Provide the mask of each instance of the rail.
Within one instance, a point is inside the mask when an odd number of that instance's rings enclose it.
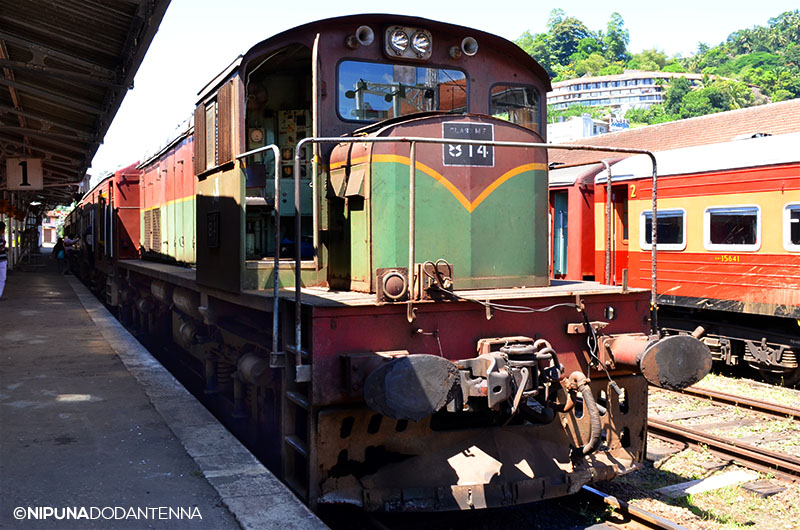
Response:
[[[299,141],[295,147],[294,167],[295,237],[295,345],[289,348],[296,352],[297,381],[310,380],[310,372],[302,364],[302,324],[301,303],[302,299],[301,264],[302,259],[300,237],[302,231],[301,212],[301,189],[300,174],[302,149],[306,144],[410,143],[409,182],[409,262],[407,282],[409,293],[409,299],[407,303],[407,319],[412,323],[415,317],[413,290],[415,278],[414,268],[415,254],[415,228],[416,144],[464,145],[565,150],[579,150],[601,152],[640,154],[649,156],[652,163],[652,200],[653,218],[656,219],[657,203],[657,162],[653,152],[641,149],[540,143],[439,138],[409,137],[307,137]],[[657,221],[652,223],[652,238],[651,257],[652,265],[651,288],[651,326],[654,331],[657,327],[656,314],[656,298],[657,278],[656,271]],[[314,211],[313,224],[313,249],[316,267],[319,268],[318,257],[318,218]],[[276,147],[272,144],[237,155],[239,160]],[[276,248],[275,280],[277,285],[278,257],[278,248]],[[278,188],[279,173],[276,168],[276,191]],[[273,323],[273,337],[277,332],[277,324]],[[273,296],[277,299],[278,287],[276,285]],[[279,156],[276,154],[276,167],[279,163]],[[316,180],[312,179],[312,188]]]
[[[584,485],[581,490],[601,498],[604,503],[614,508],[624,515],[627,515],[644,523],[651,528],[667,530],[687,530],[686,528],[652,513],[632,505],[616,497],[598,490],[589,486]]]
[[[666,421],[653,418],[648,418],[648,429],[654,435],[669,439],[691,444],[695,446],[703,446],[712,452],[729,459],[743,466],[757,471],[775,474],[786,480],[796,482],[800,481],[800,458],[762,448],[754,445],[727,439],[685,426],[673,424]]]
[[[740,407],[746,407],[756,411],[773,415],[782,418],[788,418],[796,420],[800,420],[800,409],[774,403],[708,389],[697,387],[689,387],[679,390],[674,390],[661,388],[660,391],[686,395],[708,399],[708,400]]]

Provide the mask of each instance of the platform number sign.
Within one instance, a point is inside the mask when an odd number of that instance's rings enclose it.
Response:
[[[443,144],[443,166],[481,166],[494,167],[494,151],[492,146],[484,145]],[[443,122],[443,138],[478,140],[494,140],[493,124],[489,124],[466,122]]]
[[[8,158],[6,163],[7,177],[7,189],[12,190],[39,190],[43,189],[42,159],[36,158]]]

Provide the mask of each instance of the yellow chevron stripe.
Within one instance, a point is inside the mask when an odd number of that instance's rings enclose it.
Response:
[[[369,160],[369,156],[364,156],[362,157],[354,158],[350,160],[345,160],[332,164],[328,166],[328,170],[332,170],[340,168],[345,166],[349,164],[355,165],[363,163]]]
[[[166,203],[160,203],[156,205],[147,208],[143,208],[140,210],[142,213],[147,211],[165,207],[188,201],[194,200],[196,198],[194,194],[190,196],[188,196],[174,200],[167,201]]]
[[[537,170],[546,170],[548,165],[541,163],[531,163],[516,167],[507,172],[502,175],[488,186],[475,200],[470,202],[464,194],[453,184],[445,177],[435,170],[417,160],[416,165],[417,170],[421,171],[433,178],[451,192],[451,193],[468,212],[472,213],[477,207],[481,203],[502,184],[515,176],[528,171]],[[379,154],[373,156],[373,162],[385,162],[402,164],[408,166],[410,165],[410,158],[406,156],[383,154]]]

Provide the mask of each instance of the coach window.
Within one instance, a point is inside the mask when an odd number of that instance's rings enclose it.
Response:
[[[704,215],[704,245],[707,250],[730,251],[757,251],[760,247],[760,220],[761,216],[760,209],[756,206],[733,206],[729,207],[707,208]]]
[[[515,86],[503,84],[493,85],[491,90],[490,115],[523,126],[541,135],[541,113],[539,93],[533,86]]]
[[[800,203],[786,205],[784,209],[783,223],[784,241],[784,248],[788,251],[800,252]]]
[[[657,215],[657,248],[660,250],[684,250],[686,247],[686,224],[685,222],[686,214],[685,210],[679,209],[673,210],[658,210]],[[651,249],[652,241],[652,211],[644,211],[640,218],[640,247],[645,250]]]

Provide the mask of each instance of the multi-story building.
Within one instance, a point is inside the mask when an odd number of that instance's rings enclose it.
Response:
[[[630,108],[647,108],[654,104],[663,104],[664,93],[669,82],[676,77],[686,77],[694,85],[702,83],[703,74],[660,72],[653,72],[630,70],[622,74],[592,77],[584,77],[552,83],[552,91],[547,94],[547,102],[552,110],[564,109],[571,105],[598,106],[607,106],[626,110]]]

